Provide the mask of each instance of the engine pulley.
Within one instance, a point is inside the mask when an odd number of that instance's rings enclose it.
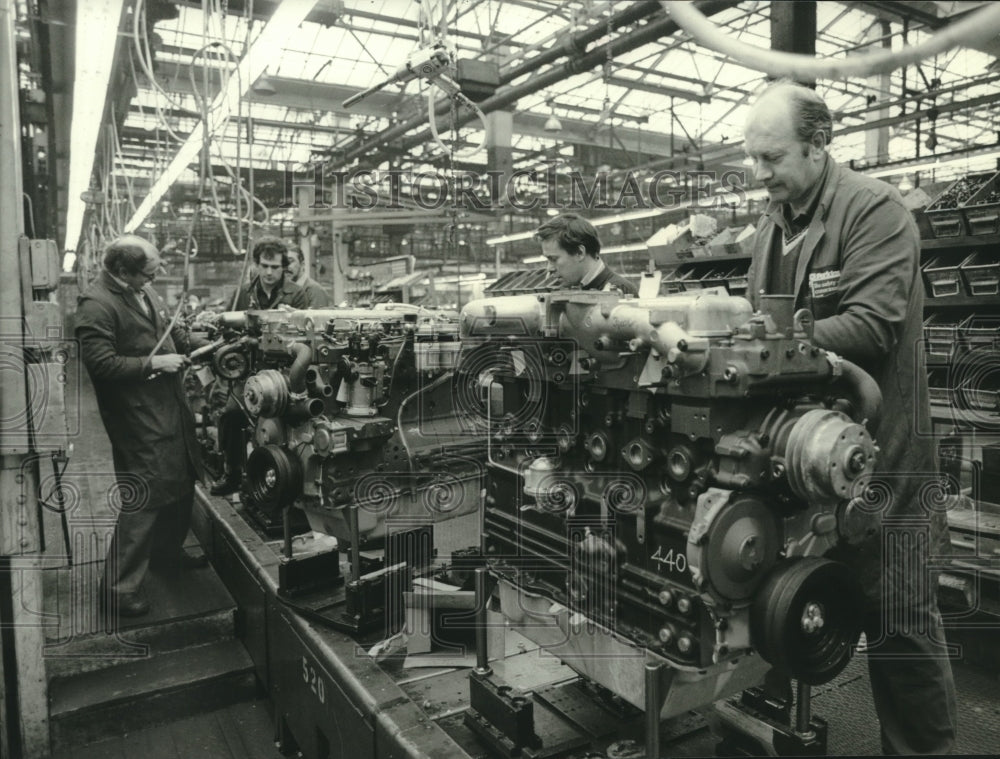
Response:
[[[280,416],[287,408],[289,401],[289,391],[287,379],[280,371],[269,369],[259,372],[248,379],[244,388],[244,399],[248,411],[255,416],[272,417]]]
[[[699,500],[697,512],[688,533],[687,556],[688,564],[697,589],[708,596],[707,602],[728,606],[748,601],[776,562],[781,546],[781,533],[775,516],[765,503],[752,496],[735,494],[729,490],[710,489]]]
[[[250,362],[245,346],[241,344],[224,345],[212,355],[212,367],[215,374],[225,380],[234,381],[244,379],[249,372]]]
[[[269,511],[287,506],[301,494],[303,477],[302,467],[299,459],[284,448],[274,445],[265,445],[255,448],[248,458],[246,467],[247,475],[248,498],[253,505]]]
[[[861,631],[862,588],[854,574],[845,564],[817,557],[784,560],[772,570],[752,602],[750,610],[751,641],[762,657],[784,675],[812,685],[819,685],[830,681],[847,666]]]
[[[789,485],[795,494],[807,502],[838,500],[849,497],[853,481],[862,475],[873,471],[877,449],[873,439],[863,425],[854,422],[841,412],[824,409],[814,409],[807,412],[797,421],[789,434],[785,451],[785,458]]]

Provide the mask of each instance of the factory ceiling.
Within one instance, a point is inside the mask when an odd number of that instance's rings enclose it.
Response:
[[[255,81],[237,83],[245,95],[226,119],[210,128],[207,156],[225,201],[225,183],[252,170],[271,194],[260,203],[276,218],[293,210],[276,208],[285,189],[279,177],[293,167],[320,166],[324,172],[390,169],[416,173],[557,168],[582,172],[740,168],[742,160],[741,133],[747,103],[767,78],[701,46],[670,22],[660,2],[577,0],[321,0],[269,56]],[[149,188],[166,172],[185,141],[203,131],[204,107],[237,77],[237,64],[262,34],[280,3],[261,0],[132,0],[124,9],[104,131],[98,145],[92,188],[107,202],[89,208],[88,222],[111,232],[134,221]],[[998,144],[998,42],[961,46],[882,76],[817,81],[816,88],[835,112],[834,157],[861,166],[974,150]],[[891,1],[816,3],[815,54],[837,57],[918,44],[972,11],[981,3]],[[765,49],[772,46],[772,4],[768,2],[699,0],[701,11],[728,34]],[[387,84],[408,64],[425,63],[435,43],[447,50],[460,67],[451,73],[480,110],[448,98],[438,79],[420,76]],[[199,182],[199,156],[195,152],[174,185],[138,222],[152,220]],[[51,45],[54,76],[67,72],[70,45]],[[51,0],[49,21],[72,21],[72,2]],[[56,137],[70,142],[65,116]]]

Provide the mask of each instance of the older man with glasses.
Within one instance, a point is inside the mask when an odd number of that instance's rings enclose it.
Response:
[[[182,369],[188,364],[189,336],[181,326],[170,327],[170,318],[159,295],[149,286],[162,267],[157,247],[139,236],[127,235],[112,241],[105,250],[104,269],[94,283],[79,297],[75,331],[111,445],[120,503],[114,534],[106,558],[101,599],[106,615],[142,616],[151,609],[143,588],[148,570],[172,572],[206,566],[205,557],[186,553],[183,547],[190,525],[195,479],[203,474],[195,434],[195,423],[182,386]]]

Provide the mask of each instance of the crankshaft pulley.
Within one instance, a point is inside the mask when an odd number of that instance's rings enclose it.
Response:
[[[784,675],[811,685],[819,685],[830,681],[847,666],[861,631],[860,607],[863,602],[862,588],[854,574],[845,564],[818,557],[788,559],[776,565],[765,580],[751,605],[750,614],[751,640],[762,657]]]

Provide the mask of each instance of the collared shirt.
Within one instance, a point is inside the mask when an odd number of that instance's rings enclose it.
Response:
[[[594,269],[587,275],[581,279],[580,286],[584,288],[597,278],[606,267],[604,260],[598,259],[599,266]]]
[[[269,294],[265,291],[261,281],[258,277],[256,285],[256,293],[259,309],[264,310],[271,309],[274,304],[280,296],[284,281],[283,277],[274,285]]]
[[[803,240],[818,206],[830,172],[831,158],[826,154],[821,173],[809,192],[804,203],[794,206],[790,201],[768,207],[768,216],[774,220],[776,226],[770,249],[770,263],[768,267],[768,293],[778,295],[793,294],[799,252]]]
[[[126,291],[131,293],[142,310],[147,317],[151,317],[152,313],[150,304],[142,290],[136,291],[130,285],[114,275],[109,271],[107,271],[108,276],[116,283],[122,287]]]
[[[233,300],[234,310],[268,310],[284,304],[296,309],[309,308],[305,293],[299,286],[294,284],[290,278],[284,278],[275,286],[267,305],[263,305],[258,301],[261,291],[259,284],[259,276],[255,276],[251,281],[238,288],[236,296]]]
[[[800,204],[789,202],[782,204],[782,217],[788,226],[788,231],[793,234],[808,227],[817,208],[830,171],[830,158],[828,154],[824,156],[824,164],[819,176],[807,196],[804,203]]]

